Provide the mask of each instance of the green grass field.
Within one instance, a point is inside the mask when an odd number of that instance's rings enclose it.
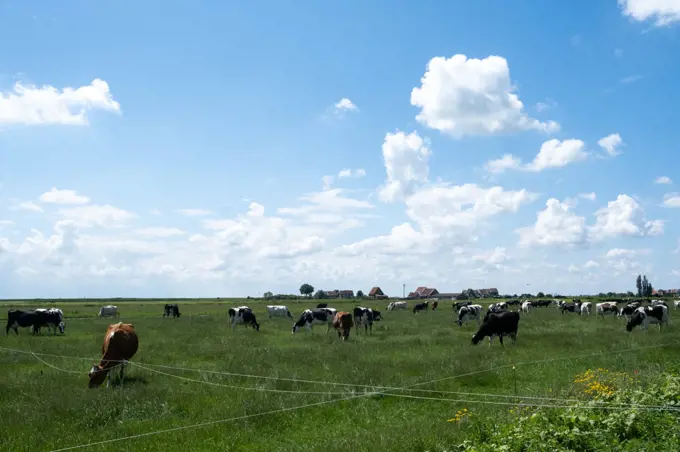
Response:
[[[451,302],[442,302],[438,311],[415,315],[409,311],[385,312],[386,302],[361,301],[362,305],[380,309],[386,319],[375,324],[372,336],[352,334],[346,343],[321,327],[291,335],[290,319],[268,319],[262,301],[232,300],[225,302],[179,302],[182,315],[179,319],[162,318],[162,302],[117,302],[121,315],[117,321],[135,324],[141,348],[128,367],[122,387],[87,389],[87,370],[98,359],[106,327],[115,320],[95,318],[102,301],[57,303],[66,315],[66,335],[32,337],[27,328],[0,338],[0,347],[88,359],[72,359],[41,356],[51,367],[29,354],[0,351],[0,451],[48,451],[90,443],[355,396],[361,397],[278,413],[102,444],[84,450],[186,451],[203,450],[256,451],[451,451],[481,425],[475,419],[513,419],[511,398],[426,392],[390,391],[383,395],[363,395],[369,388],[302,383],[272,379],[256,379],[206,373],[199,370],[379,386],[472,393],[561,398],[580,397],[574,385],[575,375],[596,366],[619,371],[636,371],[642,376],[660,372],[680,358],[680,330],[674,325],[672,308],[670,329],[660,333],[655,325],[645,332],[626,333],[622,319],[561,315],[555,307],[541,308],[521,317],[517,345],[501,347],[496,340],[490,349],[487,340],[474,347],[469,340],[477,326],[469,323],[461,328],[454,324]],[[227,308],[246,303],[254,309],[262,329],[238,327],[233,333],[227,322]],[[317,303],[285,301],[296,318],[302,310]],[[446,422],[464,407],[469,411],[469,422]],[[358,303],[329,300],[329,306],[349,311]],[[233,389],[237,387],[299,391],[291,393]],[[151,366],[160,365],[197,369],[193,372]],[[0,306],[3,318],[7,308],[19,304],[5,303]],[[505,404],[485,404],[480,401],[509,402]],[[23,308],[40,306],[22,303]],[[149,370],[185,377],[178,378]],[[415,397],[394,397],[388,393]]]

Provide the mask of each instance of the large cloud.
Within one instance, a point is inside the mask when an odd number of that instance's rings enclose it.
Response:
[[[555,121],[542,122],[527,115],[511,81],[508,64],[505,58],[493,55],[483,59],[468,58],[464,55],[458,54],[450,58],[436,57],[431,59],[421,80],[421,86],[413,89],[411,95],[411,104],[422,109],[415,119],[428,127],[455,136],[496,134],[521,130],[537,130],[545,132],[552,132],[560,129]]]

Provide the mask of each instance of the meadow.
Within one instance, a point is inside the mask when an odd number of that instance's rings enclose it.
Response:
[[[347,343],[320,326],[291,335],[291,319],[267,319],[263,300],[178,301],[182,315],[179,319],[161,317],[164,302],[116,301],[121,315],[118,320],[96,318],[99,307],[106,302],[82,300],[55,304],[65,312],[66,333],[58,336],[32,336],[27,328],[0,338],[0,450],[19,451],[77,450],[73,446],[100,443],[80,450],[191,451],[197,450],[258,451],[450,451],[469,437],[482,438],[495,422],[513,422],[517,415],[517,403],[543,405],[584,396],[574,379],[589,369],[601,368],[639,375],[643,379],[676,368],[680,358],[680,331],[671,319],[670,329],[660,332],[654,324],[648,331],[625,332],[625,319],[561,315],[555,307],[539,308],[521,317],[517,343],[471,345],[471,337],[478,327],[473,322],[460,327],[455,323],[450,301],[442,301],[438,310],[415,315],[408,311],[386,312],[387,301],[361,301],[361,305],[380,309],[385,316],[369,336],[353,330]],[[88,389],[87,371],[99,360],[105,327],[118,321],[135,324],[141,348],[126,369],[125,381],[110,388]],[[226,314],[228,307],[244,304],[253,308],[261,327],[259,332],[240,326],[232,331]],[[295,317],[318,301],[286,301]],[[39,303],[0,302],[0,313],[5,319],[7,307],[37,308]],[[358,301],[327,300],[330,307],[351,311]],[[342,383],[337,385],[289,381],[292,379]],[[264,379],[222,374],[218,372],[271,377]],[[196,424],[201,426],[145,435]],[[35,355],[8,350],[33,351]],[[135,435],[143,436],[102,443]]]

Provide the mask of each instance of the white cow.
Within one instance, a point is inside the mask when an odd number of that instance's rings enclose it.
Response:
[[[591,302],[585,302],[581,304],[580,311],[580,315],[590,315],[591,313]]]
[[[532,305],[530,301],[524,301],[521,306],[522,312],[527,313],[529,313],[532,307]]]
[[[270,320],[273,317],[284,317],[293,318],[287,306],[281,305],[267,305],[266,308]]]
[[[390,302],[387,308],[387,311],[390,312],[396,309],[407,309],[407,302],[403,301],[399,301],[397,302]]]
[[[117,306],[112,305],[109,305],[101,307],[98,316],[101,317],[115,317],[119,316],[119,314]]]
[[[675,300],[674,303],[674,308],[677,309],[680,307],[680,300]]]

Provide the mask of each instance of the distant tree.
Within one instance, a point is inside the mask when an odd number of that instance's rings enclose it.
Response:
[[[263,294],[263,296],[265,299],[269,299],[273,297],[273,293],[268,291]]]
[[[512,297],[513,298],[518,298],[518,295],[517,294],[513,294]]]
[[[476,298],[476,295],[474,290],[470,288],[465,291],[464,290],[464,294],[470,299],[472,299]]]
[[[310,297],[314,292],[314,287],[309,284],[305,283],[306,284],[302,284],[299,290],[301,294]]]
[[[538,298],[544,298],[545,296],[546,295],[542,292],[538,292],[536,296]]]
[[[362,290],[358,290],[356,294],[356,297],[361,298],[365,297],[364,296],[364,294]]]
[[[456,296],[456,299],[459,300],[467,300],[468,298],[467,294],[465,292]]]
[[[626,294],[626,296],[631,297],[635,296],[633,295],[635,294],[631,291],[628,291]]]
[[[638,297],[642,297],[643,295],[643,291],[642,280],[641,275],[638,275],[636,280],[637,294]]]
[[[553,298],[553,295],[551,294],[545,294],[545,298]]]
[[[642,296],[645,297],[647,296],[649,283],[646,277],[646,275],[643,275],[642,281],[641,286],[642,284]]]
[[[321,290],[319,290],[314,294],[314,298],[319,299],[324,299],[328,298],[328,296],[325,291]]]

